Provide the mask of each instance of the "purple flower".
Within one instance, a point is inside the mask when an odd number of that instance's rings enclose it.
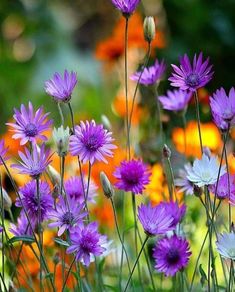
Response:
[[[67,250],[68,254],[72,253],[76,253],[75,257],[77,261],[81,261],[83,262],[85,266],[89,266],[92,259],[92,257],[102,255],[105,251],[104,245],[108,242],[106,236],[104,236],[98,233],[98,226],[96,222],[91,222],[93,223],[90,223],[86,226],[77,226],[75,230],[71,233],[70,237],[71,241],[71,245]]]
[[[191,92],[180,90],[182,89],[177,89],[179,90],[174,90],[172,91],[168,90],[166,96],[159,96],[159,99],[164,109],[172,111],[180,111],[186,108],[190,100],[192,95]]]
[[[174,219],[167,209],[160,205],[158,205],[154,207],[149,203],[148,205],[141,204],[138,208],[138,217],[142,225],[144,230],[147,235],[152,236],[163,234],[173,229],[173,223]]]
[[[188,163],[184,165],[184,169],[180,169],[178,174],[178,178],[176,179],[175,180],[175,185],[179,187],[180,187],[179,192],[185,192],[186,195],[193,195],[194,193],[194,187],[192,182],[188,180],[187,176],[192,170],[192,165],[189,163]]]
[[[209,189],[214,195],[216,191],[216,194],[219,199],[225,199],[225,198],[229,199],[228,179],[228,174],[226,173],[220,177],[218,182],[217,191],[216,190],[216,185],[217,183],[214,184],[209,186]],[[229,175],[230,191],[230,197],[233,196],[235,196],[235,187],[234,182],[235,176],[233,176]]]
[[[169,238],[167,237],[160,239],[157,243],[153,250],[153,257],[155,260],[155,269],[160,272],[163,272],[167,276],[174,276],[178,271],[183,269],[187,266],[191,253],[189,250],[189,245],[187,240],[183,238],[176,235]]]
[[[93,119],[91,122],[86,121],[85,123],[81,121],[80,125],[75,127],[75,135],[70,136],[70,141],[69,145],[70,147],[70,151],[73,156],[79,156],[82,162],[86,162],[89,161],[92,165],[96,160],[103,161],[107,164],[107,161],[104,156],[113,157],[112,149],[118,148],[111,143],[115,140],[111,137],[112,133],[103,128],[103,125],[97,125]]]
[[[16,236],[23,236],[25,235],[32,236],[33,232],[31,228],[32,225],[33,230],[35,227],[35,222],[31,222],[31,226],[30,225],[24,211],[22,210],[18,218],[17,219],[17,225],[10,223],[10,226],[9,231]]]
[[[46,219],[47,219],[48,215],[53,206],[53,201],[52,197],[50,193],[50,188],[47,182],[40,181],[39,184],[40,201],[38,202],[37,190],[36,186],[36,182],[34,179],[26,184],[22,187],[21,187],[19,191],[21,199],[17,198],[15,203],[17,207],[24,207],[26,210],[28,215],[34,222],[38,222],[38,211],[40,207],[40,213],[41,217],[40,220],[41,222]]]
[[[182,220],[186,212],[186,205],[184,204],[180,207],[177,202],[170,201],[172,202],[161,202],[158,206],[164,209],[165,209],[165,214],[169,214],[172,218],[173,216],[173,222],[172,220],[171,226],[175,228],[178,223]]]
[[[149,182],[150,173],[146,165],[140,160],[135,160],[133,159],[129,161],[122,161],[120,166],[116,168],[116,172],[115,170],[114,175],[118,180],[118,181],[115,185],[117,188],[126,191],[130,191],[136,194],[142,194],[142,193],[145,188],[145,187]]]
[[[12,164],[11,167],[14,168],[18,169],[19,173],[23,174],[27,174],[31,176],[33,178],[37,178],[45,171],[46,167],[50,164],[51,160],[49,160],[50,155],[50,151],[49,149],[45,149],[45,144],[43,143],[40,147],[40,148],[35,144],[32,145],[32,154],[26,147],[25,150],[25,154],[20,151],[18,153],[22,161],[23,162],[19,162],[19,164]]]
[[[79,204],[74,200],[76,199],[70,199],[68,196],[66,200],[61,196],[60,195],[59,200],[59,201],[56,206],[56,210],[52,210],[49,214],[49,220],[56,221],[49,224],[48,223],[48,227],[55,228],[53,227],[57,227],[59,228],[58,232],[58,236],[61,236],[64,232],[66,230],[72,231],[70,230],[76,225],[81,223],[81,219],[85,217],[87,214],[86,212],[82,212],[82,210],[84,206],[84,204]]]
[[[0,155],[2,159],[2,160],[0,158],[0,165],[4,164],[2,162],[3,159],[4,162],[10,158],[7,156],[8,147],[5,147],[5,143],[3,138],[1,141],[0,139]]]
[[[152,85],[156,83],[162,79],[162,75],[164,74],[166,67],[164,60],[162,60],[160,64],[158,60],[156,60],[154,65],[144,69],[144,70],[140,79],[140,84],[147,85]],[[141,72],[135,72],[131,77],[130,76],[131,80],[138,81],[141,74]]]
[[[41,139],[42,141],[46,141],[47,137],[41,134],[45,131],[49,129],[52,123],[52,120],[48,120],[47,118],[49,114],[50,113],[43,114],[43,107],[40,107],[34,114],[34,109],[32,104],[33,103],[29,102],[28,106],[28,110],[22,103],[20,110],[20,112],[18,109],[14,109],[14,114],[13,116],[15,120],[15,123],[5,123],[8,125],[14,128],[10,131],[16,132],[15,133],[12,137],[15,139],[21,139],[20,144],[23,145],[27,143],[28,141],[32,142],[36,142],[36,139]]]
[[[128,16],[132,14],[136,8],[140,1],[141,0],[112,0],[113,5],[125,15]]]
[[[223,130],[227,130],[229,123],[232,127],[235,123],[235,91],[233,87],[229,90],[229,95],[227,96],[225,91],[222,87],[214,93],[212,98],[211,96],[210,99],[210,105],[213,118],[215,123],[218,127],[219,128]]]
[[[3,231],[3,228],[4,227],[0,226],[0,233],[4,232]],[[2,248],[2,242],[0,240],[0,248]]]
[[[65,180],[64,186],[67,197],[68,195],[70,198],[74,198],[76,202],[80,204],[84,203],[84,195],[82,182],[81,177],[75,176],[76,177],[72,177],[66,181]],[[97,196],[96,190],[97,192],[97,186],[91,181],[90,180],[87,200],[94,203],[94,197]],[[85,196],[87,193],[87,183],[83,175],[83,181],[85,192]]]
[[[171,85],[175,87],[179,87],[180,89],[185,90],[195,91],[199,88],[203,87],[204,86],[212,79],[213,73],[211,70],[213,66],[208,66],[209,64],[209,58],[207,58],[203,63],[203,56],[202,52],[198,55],[198,59],[196,53],[194,56],[193,63],[192,67],[188,57],[186,54],[182,57],[180,59],[180,67],[175,66],[177,65],[172,64],[172,66],[175,72],[171,74],[173,75],[167,80],[171,81]]]
[[[66,69],[64,72],[64,76],[63,76],[56,72],[53,76],[53,78],[45,82],[45,90],[47,94],[51,96],[58,102],[64,102],[66,103],[70,101],[72,94],[73,90],[77,83],[77,74],[73,71],[69,73]]]

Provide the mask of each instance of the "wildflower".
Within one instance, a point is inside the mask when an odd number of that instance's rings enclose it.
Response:
[[[32,221],[36,222],[38,221],[39,207],[40,209],[40,222],[44,221],[48,217],[48,213],[49,213],[51,209],[52,211],[53,201],[52,197],[50,193],[50,188],[47,182],[40,181],[39,184],[39,196],[40,200],[38,200],[38,196],[37,192],[36,181],[32,180],[19,189],[19,192],[21,200],[18,197],[16,200],[16,206],[19,207],[24,207],[25,208],[29,217]]]
[[[145,85],[152,85],[160,81],[161,80],[166,68],[166,66],[164,61],[163,59],[160,63],[157,59],[154,64],[154,65],[144,69],[141,77],[139,83]],[[131,80],[138,81],[141,74],[141,72],[135,72],[131,77],[130,76]]]
[[[186,195],[193,195],[194,193],[194,188],[193,184],[187,177],[188,173],[191,173],[192,171],[192,167],[190,163],[188,163],[184,165],[184,169],[180,169],[178,174],[178,178],[175,179],[175,185],[179,187],[180,187],[179,192],[185,192]]]
[[[159,205],[152,207],[150,203],[147,205],[141,204],[138,208],[138,217],[143,227],[146,234],[150,236],[153,236],[163,234],[173,229],[173,224],[172,224],[174,219],[168,211],[163,206]]]
[[[129,191],[133,192],[135,194],[142,194],[143,190],[145,189],[145,187],[149,182],[150,173],[148,170],[146,165],[140,160],[137,160],[133,159],[129,161],[122,161],[119,167],[117,167],[114,173],[114,175],[118,180],[115,185],[117,188],[128,192]]]
[[[105,245],[107,240],[106,236],[104,236],[98,233],[98,226],[96,222],[92,222],[85,226],[77,226],[75,230],[71,233],[70,237],[71,241],[71,246],[67,248],[67,253],[69,254],[71,253],[75,253],[75,257],[77,261],[83,261],[83,262],[85,266],[89,266],[91,261],[91,257],[94,256],[99,256],[101,255],[105,252],[105,248],[103,247],[104,243]]]
[[[198,59],[196,53],[194,56],[193,62],[193,66],[192,66],[188,57],[186,54],[182,57],[180,59],[180,67],[177,67],[177,66],[173,64],[171,65],[175,72],[171,74],[173,75],[167,80],[171,81],[171,85],[175,87],[179,87],[180,89],[185,90],[195,91],[199,88],[203,87],[204,86],[212,79],[213,73],[211,70],[213,66],[209,66],[209,58],[207,58],[203,63],[203,56],[202,52],[198,55]]]
[[[0,157],[1,157],[0,161],[0,165],[1,165],[3,164],[2,159],[4,162],[9,159],[8,158],[7,153],[8,149],[9,148],[5,147],[5,144],[4,139],[1,139],[0,142]]]
[[[40,147],[39,149],[36,144],[32,144],[32,154],[26,147],[25,150],[25,154],[20,151],[18,153],[22,161],[23,162],[19,162],[19,164],[12,164],[11,166],[12,168],[16,168],[21,174],[27,174],[31,176],[33,178],[37,178],[45,171],[46,167],[50,164],[51,160],[49,160],[50,153],[50,149],[45,149],[45,144],[43,143]]]
[[[178,271],[183,269],[187,266],[191,253],[189,250],[189,245],[186,239],[176,236],[178,235],[174,235],[169,238],[166,237],[159,240],[153,250],[153,257],[155,260],[155,269],[160,272],[162,272],[167,276],[174,276]]]
[[[164,210],[165,208],[165,214],[166,214],[170,215],[173,219],[171,225],[171,226],[175,228],[177,224],[181,222],[186,212],[186,205],[184,204],[180,207],[177,202],[170,201],[172,202],[161,202],[158,206],[163,208]]]
[[[68,151],[69,139],[70,135],[69,128],[68,126],[65,130],[63,126],[62,126],[58,128],[59,129],[54,128],[53,133],[53,138],[55,143],[57,147],[57,152],[59,156],[64,156],[66,155]]]
[[[145,17],[143,26],[144,30],[144,35],[145,39],[148,43],[152,43],[151,42],[155,37],[156,31],[155,26],[155,22],[153,17],[149,16],[150,17]]]
[[[75,200],[76,199],[70,199],[68,196],[66,200],[61,196],[60,195],[59,200],[59,201],[56,206],[56,210],[52,210],[48,215],[49,219],[56,222],[49,223],[48,226],[52,228],[57,227],[59,228],[58,232],[58,236],[61,236],[64,232],[66,230],[71,231],[72,227],[73,227],[78,224],[81,223],[81,219],[85,217],[87,214],[86,212],[82,212],[82,210],[84,206],[84,204],[82,204],[78,205]]]
[[[159,100],[161,103],[164,109],[171,111],[179,111],[184,110],[187,106],[190,100],[192,95],[191,92],[185,91],[186,90],[177,89],[179,90],[174,90],[172,91],[168,90],[166,96],[159,96]]]
[[[230,259],[234,261],[235,259],[235,244],[234,246],[235,240],[235,233],[231,232],[233,233],[226,233],[218,234],[218,237],[216,242],[216,246],[218,251],[223,258],[225,258]]]
[[[69,145],[71,154],[74,156],[79,156],[82,162],[86,162],[89,161],[92,165],[96,160],[108,163],[104,156],[112,157],[113,155],[112,150],[117,147],[111,143],[115,140],[111,137],[112,133],[104,129],[103,125],[97,125],[93,119],[91,122],[86,121],[85,123],[81,121],[80,125],[75,127],[75,135],[70,136],[70,141]]]
[[[49,113],[44,114],[43,111],[43,107],[40,107],[34,114],[34,109],[32,104],[30,101],[28,104],[28,110],[25,105],[22,104],[20,110],[16,109],[14,109],[14,114],[13,116],[15,120],[15,123],[5,123],[8,125],[12,127],[14,129],[10,130],[16,133],[12,136],[12,138],[17,139],[21,139],[20,144],[20,145],[24,145],[25,144],[29,141],[30,142],[36,142],[36,139],[40,139],[45,142],[48,138],[44,135],[42,133],[49,129],[52,123],[52,120],[48,120],[47,118],[49,114]]]
[[[210,158],[206,155],[204,153],[201,160],[197,159],[194,161],[193,165],[192,170],[188,172],[187,177],[188,180],[200,187],[207,185],[210,185],[216,183],[218,175],[219,169],[219,164],[216,159],[216,157],[212,157]],[[220,172],[220,176],[221,176],[226,173],[225,172],[225,166],[222,166]]]
[[[221,176],[218,182],[218,186],[217,183],[217,182],[214,184],[209,186],[209,190],[213,193],[220,199],[222,199],[229,198],[232,194],[235,195],[235,193],[234,176],[229,175],[229,182],[230,188],[228,188],[228,173],[226,173]],[[217,186],[217,191],[216,188],[216,184]],[[230,195],[229,193],[230,190]]]
[[[96,190],[97,192],[97,186],[92,182],[94,181],[90,180],[88,194],[87,194],[87,190],[88,185],[86,180],[85,180],[83,175],[83,184],[80,176],[74,176],[65,181],[64,186],[66,195],[70,197],[71,199],[75,199],[75,200],[78,205],[78,203],[80,204],[84,203],[84,191],[85,193],[85,197],[87,195],[87,201],[95,203],[94,199],[97,195]],[[83,187],[84,185],[84,189],[83,191]]]
[[[56,72],[53,76],[53,78],[45,82],[45,90],[47,94],[51,96],[58,102],[64,102],[66,103],[70,101],[72,94],[73,91],[77,83],[77,74],[71,70],[70,74],[66,69],[64,72],[64,76],[63,76]]]
[[[35,226],[35,223],[37,222],[32,221],[30,227],[30,224],[26,216],[24,211],[22,210],[18,218],[17,219],[17,225],[10,223],[10,226],[9,231],[16,236],[22,236],[26,235],[31,236],[33,233],[33,229],[32,231],[31,226],[34,230]]]
[[[140,1],[141,0],[112,0],[113,5],[120,11],[121,11],[123,15],[128,17],[129,16],[133,13]]]
[[[105,173],[102,171],[100,174],[100,180],[101,184],[104,194],[108,199],[113,197],[114,193],[114,191],[113,187]]]

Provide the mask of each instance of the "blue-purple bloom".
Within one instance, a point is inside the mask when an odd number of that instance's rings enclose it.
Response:
[[[177,224],[181,222],[186,212],[186,205],[184,204],[183,203],[180,207],[177,202],[170,201],[172,202],[161,202],[158,206],[164,209],[165,209],[165,213],[171,215],[169,216],[173,217],[173,222],[172,220],[171,226],[175,228]]]
[[[67,252],[69,255],[71,253],[75,253],[75,257],[77,261],[82,262],[83,262],[85,266],[89,266],[91,261],[92,261],[92,257],[102,255],[105,251],[106,250],[104,246],[107,242],[107,237],[103,235],[101,235],[98,231],[98,226],[96,222],[92,222],[87,225],[77,226],[75,230],[71,233],[70,237],[71,241],[71,246],[67,248]]]
[[[187,266],[191,253],[189,250],[189,244],[187,240],[183,238],[176,235],[171,236],[170,238],[166,237],[161,239],[156,243],[156,245],[153,250],[153,257],[155,260],[155,269],[159,272],[163,272],[167,276],[173,276],[179,271],[183,269]]]
[[[7,155],[8,147],[5,146],[5,144],[4,139],[1,139],[0,142],[0,155],[2,159],[2,160],[0,158],[0,165],[4,164],[2,162],[3,159],[4,163],[7,159],[8,160],[9,157]]]
[[[66,103],[70,101],[72,94],[73,91],[77,83],[77,74],[73,71],[69,73],[66,69],[64,72],[64,76],[63,76],[56,72],[51,79],[45,82],[45,90],[47,94],[51,96],[58,102],[64,102]]]
[[[196,54],[194,55],[193,64],[192,66],[187,55],[186,54],[182,57],[180,57],[180,67],[175,66],[177,65],[172,64],[172,66],[175,72],[172,73],[172,77],[171,77],[167,80],[171,81],[171,85],[175,87],[179,87],[180,89],[185,90],[195,91],[199,88],[203,87],[204,86],[212,79],[213,74],[212,70],[211,72],[212,67],[209,63],[209,58],[207,58],[203,63],[203,56],[202,52],[198,55],[198,59]]]
[[[41,181],[39,183],[39,197],[40,199],[38,203],[38,200],[36,182],[35,180],[32,180],[19,189],[19,193],[21,200],[17,197],[15,205],[18,207],[24,207],[28,214],[29,218],[33,220],[33,222],[38,222],[39,209],[40,207],[40,216],[41,214],[40,222],[44,221],[48,217],[48,213],[52,210],[53,204],[53,199],[50,192],[50,188],[47,182]]]
[[[24,211],[22,210],[18,218],[17,219],[17,225],[10,223],[10,226],[9,231],[16,236],[22,236],[26,235],[30,236],[33,234],[33,230],[30,228],[32,227],[34,230],[36,222],[32,221],[31,220],[31,225],[30,227],[30,225]]]
[[[161,80],[166,68],[166,66],[164,61],[163,59],[160,63],[157,59],[153,65],[147,68],[145,68],[140,79],[139,83],[145,85],[152,85],[160,81]],[[138,82],[141,72],[136,72],[129,78],[132,78],[130,79]]]
[[[217,187],[217,191],[216,188],[217,181],[215,184],[209,186],[209,190],[214,194],[216,193],[217,198],[222,199],[230,199],[230,196],[234,196],[235,194],[235,186],[234,182],[235,176],[229,175],[229,185],[228,182],[228,175],[229,174],[225,173],[219,179]],[[227,187],[230,186],[230,188]]]
[[[226,259],[230,259],[233,261],[235,261],[235,243],[234,245],[235,239],[235,233],[233,232],[227,233],[223,232],[225,233],[218,234],[216,245],[218,251],[222,257]]]
[[[112,133],[108,131],[104,128],[102,124],[97,125],[93,119],[91,122],[86,121],[85,123],[81,121],[79,126],[75,126],[75,134],[70,137],[70,141],[69,145],[70,151],[73,156],[80,156],[81,161],[85,163],[89,161],[92,165],[96,161],[102,161],[108,163],[104,156],[112,157],[113,155],[112,150],[118,148],[112,143],[114,140],[112,137]]]
[[[185,192],[186,195],[193,195],[194,193],[194,186],[192,182],[187,178],[188,172],[189,174],[192,170],[192,165],[189,163],[188,163],[184,165],[184,169],[180,169],[178,173],[178,178],[175,179],[175,185],[178,187],[180,187],[179,192]]]
[[[143,191],[150,180],[150,173],[146,165],[140,160],[137,160],[133,159],[129,161],[125,160],[121,162],[120,166],[115,169],[114,175],[118,180],[115,184],[116,187],[127,192],[130,191],[134,193],[135,194],[142,194]]]
[[[141,0],[112,0],[113,5],[126,16],[130,16],[133,13],[140,1]]]
[[[34,109],[32,104],[30,101],[28,104],[28,108],[22,104],[20,110],[14,108],[14,115],[15,123],[5,123],[14,129],[10,130],[16,133],[12,136],[15,139],[21,139],[20,144],[23,145],[28,142],[36,142],[36,139],[40,139],[45,142],[48,138],[44,135],[42,133],[49,129],[52,124],[52,120],[47,119],[49,113],[43,114],[43,107],[40,107],[34,114]]]
[[[3,228],[4,227],[0,226],[0,233],[4,232],[3,231]],[[2,242],[0,240],[0,248],[2,248]]]
[[[167,95],[158,97],[164,109],[172,111],[179,111],[184,110],[187,106],[191,98],[192,94],[193,93],[184,90],[178,89],[172,91],[168,90],[167,93]]]
[[[32,154],[26,147],[25,150],[25,154],[20,151],[18,153],[22,161],[23,162],[19,162],[19,164],[12,164],[11,166],[12,168],[16,168],[21,174],[27,174],[31,176],[33,178],[37,178],[45,171],[46,167],[50,164],[51,160],[49,160],[50,158],[50,151],[49,149],[45,149],[45,144],[43,143],[40,147],[40,148],[35,144],[32,145]]]
[[[152,236],[164,234],[174,228],[173,225],[174,218],[164,206],[158,205],[153,207],[150,203],[147,205],[141,204],[138,208],[138,217],[142,225],[145,232],[148,236]]]
[[[82,219],[87,215],[87,213],[83,211],[84,205],[85,204],[78,204],[75,200],[68,197],[65,199],[61,196],[60,195],[58,203],[56,205],[56,209],[49,212],[48,217],[51,220],[55,222],[53,222],[48,224],[48,227],[55,228],[53,227],[58,227],[58,236],[61,236],[64,232],[66,230],[71,231],[72,228],[77,225],[82,223]]]

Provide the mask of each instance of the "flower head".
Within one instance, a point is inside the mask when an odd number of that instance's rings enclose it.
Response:
[[[62,126],[58,128],[59,129],[54,128],[53,133],[53,138],[57,148],[57,152],[59,156],[64,156],[66,155],[68,151],[69,141],[70,135],[69,128],[68,126],[65,130],[63,126]]]
[[[34,230],[36,222],[31,222],[31,226],[30,227],[30,225],[26,216],[23,210],[22,210],[18,218],[17,219],[17,225],[10,223],[10,226],[9,231],[16,236],[20,236],[27,235],[31,236],[33,234],[33,230],[30,228],[32,227]]]
[[[171,226],[175,228],[178,223],[182,220],[186,212],[186,205],[184,204],[181,205],[183,206],[179,206],[177,202],[170,201],[172,202],[161,202],[158,206],[164,209],[166,214],[170,215],[173,219]]]
[[[191,171],[188,171],[187,175],[187,179],[193,183],[200,187],[207,185],[210,185],[216,183],[219,171],[219,164],[217,161],[216,157],[209,157],[205,154],[204,153],[201,160],[197,159],[194,162]],[[221,176],[226,173],[225,169],[225,166],[222,166],[220,172],[220,176]]]
[[[178,178],[175,179],[175,185],[179,187],[180,187],[179,192],[185,192],[186,195],[193,195],[194,191],[193,183],[187,178],[188,172],[189,174],[192,170],[192,167],[190,163],[188,163],[184,165],[184,169],[180,169],[178,174]]]
[[[129,161],[122,161],[119,167],[117,167],[115,173],[114,171],[114,175],[118,180],[115,185],[117,188],[126,191],[130,191],[136,194],[142,194],[143,191],[150,180],[150,173],[147,167],[141,160],[137,160],[133,159]]]
[[[9,159],[9,157],[7,155],[8,147],[5,147],[5,144],[4,139],[1,139],[0,142],[0,155],[2,159],[1,159],[0,160],[0,165],[4,164],[3,163],[2,160],[5,162],[5,161]]]
[[[20,151],[18,153],[22,161],[23,162],[19,162],[19,164],[12,164],[11,167],[14,168],[18,169],[19,173],[23,174],[27,174],[31,176],[33,178],[37,178],[45,171],[46,167],[50,164],[51,160],[49,160],[50,155],[50,151],[49,149],[45,149],[45,144],[43,143],[40,147],[40,148],[35,144],[32,145],[32,154],[26,147],[25,150],[25,154]]]
[[[143,227],[146,234],[150,236],[153,236],[163,234],[173,229],[173,224],[174,218],[169,213],[167,209],[162,206],[158,205],[154,207],[149,203],[148,205],[141,204],[138,208],[138,217]]]
[[[133,13],[140,1],[141,0],[112,0],[113,5],[126,16],[130,16]]]
[[[216,246],[218,251],[223,258],[225,258],[230,259],[234,261],[235,259],[235,233],[231,232],[233,233],[225,233],[219,234],[216,242]]]
[[[140,77],[140,80],[139,83],[145,85],[152,85],[160,81],[161,80],[166,68],[166,66],[164,61],[163,59],[160,63],[158,60],[156,60],[154,65],[144,69],[143,73],[139,72],[134,73],[130,78],[132,79],[130,80],[138,81]],[[141,79],[140,76],[140,74],[141,75]]]
[[[170,91],[169,89],[166,96],[159,96],[159,100],[161,103],[164,109],[172,111],[180,111],[186,108],[190,100],[192,95],[191,92],[181,90],[181,89]]]
[[[175,87],[179,87],[180,89],[185,90],[195,91],[199,88],[203,87],[204,86],[212,79],[213,73],[211,70],[212,68],[211,64],[209,67],[209,58],[207,58],[203,63],[203,55],[201,51],[197,59],[197,55],[195,53],[193,61],[193,65],[191,65],[190,61],[187,55],[186,54],[182,57],[180,59],[180,67],[175,66],[177,65],[172,64],[172,66],[175,72],[171,74],[173,76],[168,79],[171,81],[171,85]]]
[[[229,178],[227,173],[226,173],[219,177],[218,186],[217,183],[217,182],[214,184],[209,186],[209,190],[213,193],[220,199],[226,199],[224,198],[230,199],[233,194],[233,196],[235,195],[235,191],[234,176],[229,175]],[[228,181],[229,179],[229,184],[228,185]],[[216,184],[217,186],[217,190],[216,188]],[[229,188],[227,187],[230,186]]]
[[[56,72],[53,76],[53,78],[45,82],[45,90],[47,94],[51,96],[58,102],[65,102],[65,103],[70,101],[72,94],[73,91],[77,83],[77,74],[71,70],[70,74],[66,69],[64,72],[64,76],[63,76]]]
[[[91,122],[86,121],[85,123],[81,121],[80,125],[75,127],[75,134],[70,137],[70,141],[69,145],[71,154],[74,156],[79,156],[82,162],[87,162],[89,161],[92,165],[96,160],[103,161],[107,163],[105,156],[112,157],[113,155],[112,150],[118,147],[111,143],[113,142],[112,133],[104,129],[103,125],[97,125],[93,119]]]
[[[174,276],[178,271],[183,269],[187,266],[191,253],[189,250],[189,245],[186,239],[176,236],[178,235],[174,235],[169,238],[167,237],[160,239],[157,243],[153,250],[153,257],[155,260],[155,269],[160,272],[163,272],[167,276]]]
[[[40,107],[34,114],[34,109],[32,104],[33,103],[29,102],[28,106],[28,110],[25,105],[22,104],[20,110],[16,109],[14,109],[14,114],[13,116],[15,120],[15,123],[6,123],[13,128],[12,131],[16,133],[12,136],[15,139],[21,139],[20,144],[23,145],[27,143],[28,141],[31,142],[36,142],[36,139],[40,139],[43,141],[47,141],[47,137],[42,133],[49,129],[52,123],[52,120],[48,120],[47,118],[49,114],[49,113],[44,114],[43,111],[43,107]]]
[[[71,246],[67,249],[67,253],[69,254],[71,253],[75,253],[75,257],[77,261],[81,261],[83,262],[85,266],[89,266],[91,261],[91,257],[94,256],[98,256],[102,255],[105,251],[104,245],[106,244],[107,240],[106,236],[104,236],[98,233],[98,226],[96,222],[92,222],[85,226],[84,225],[80,226],[77,226],[75,230],[71,233],[70,237],[71,241]]]

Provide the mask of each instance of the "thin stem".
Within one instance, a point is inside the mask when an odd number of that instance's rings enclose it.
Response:
[[[2,174],[0,174],[0,183],[1,199],[1,215],[2,223],[1,221],[3,229],[5,229],[4,222],[5,217],[4,210],[4,201],[2,185]],[[1,241],[2,239],[2,272],[3,284],[5,280],[5,266],[4,255],[5,251],[4,238],[4,232],[2,232],[2,236],[0,237],[2,237]]]
[[[8,290],[5,283],[4,279],[2,275],[2,273],[0,273],[0,277],[4,287],[5,291],[7,292]],[[1,289],[1,284],[0,287]]]
[[[186,129],[186,123],[187,125],[186,118],[186,110],[184,110],[182,114],[183,127],[184,137],[184,152],[186,157],[187,151],[187,144]]]
[[[170,171],[171,183],[172,188],[171,186],[171,192],[170,197],[172,201],[172,196],[174,192],[175,200],[177,202],[178,202],[175,190],[175,184],[173,170],[170,159],[168,156],[167,160],[168,166]]]
[[[202,137],[201,133],[200,120],[199,102],[197,90],[196,89],[194,96],[196,107],[196,112],[197,122],[199,135],[200,145],[201,150],[201,154],[203,154],[203,148]]]
[[[91,172],[92,166],[89,160],[88,169],[88,173],[87,186],[85,200],[85,204],[87,204],[88,197],[89,191],[90,182],[91,178]]]
[[[231,259],[230,267],[229,276],[228,291],[233,291],[233,283],[234,277],[233,273],[234,275],[234,269],[233,262]]]
[[[68,103],[68,105],[71,117],[72,128],[73,130],[73,134],[75,134],[75,129],[74,118],[73,111],[71,105],[71,103]]]
[[[230,200],[230,179],[229,170],[228,159],[227,155],[226,146],[224,151],[226,166],[227,175],[228,191],[228,197]],[[228,229],[231,233],[232,221],[232,214],[231,205],[232,204],[228,203],[228,218],[229,224]],[[226,140],[226,137],[225,138]],[[225,142],[226,144],[226,141]]]
[[[157,84],[154,86],[155,90],[157,105],[157,111],[159,122],[158,120],[159,124],[159,130],[161,142],[161,150],[163,147],[163,127],[161,119],[161,108],[159,99],[158,90],[158,84]]]
[[[64,291],[68,278],[71,271],[71,270],[76,258],[74,256],[74,258],[70,266],[67,274],[62,288],[62,292]]]
[[[64,127],[64,118],[60,103],[59,102],[57,103],[59,114],[60,114],[61,122],[61,123]]]

